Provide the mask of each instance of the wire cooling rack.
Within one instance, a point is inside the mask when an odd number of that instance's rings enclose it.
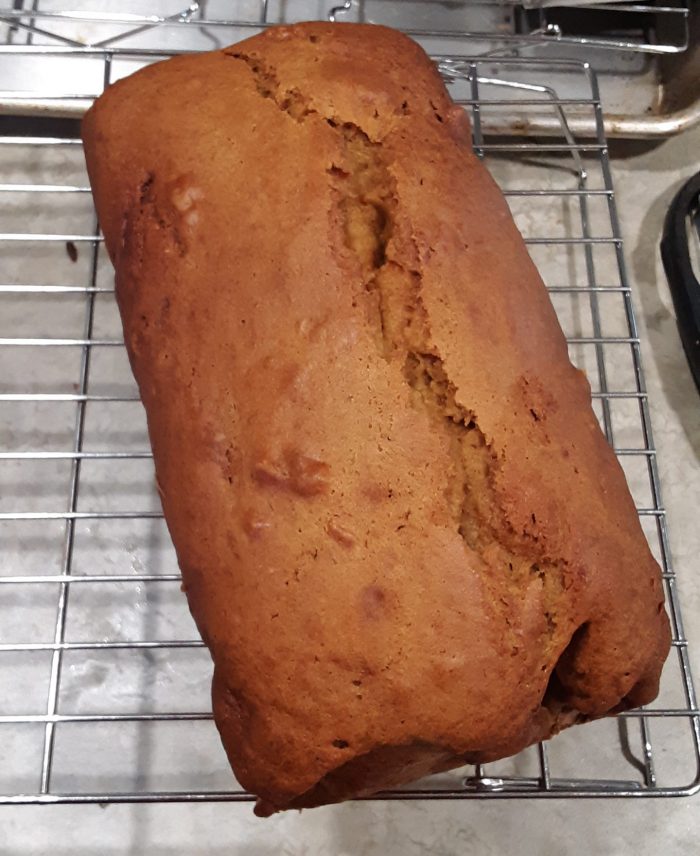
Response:
[[[0,119],[0,652],[0,803],[252,800],[232,779],[210,715],[210,662],[189,616],[156,492],[143,412],[127,363],[113,293],[112,274],[92,204],[75,123],[28,129]],[[568,340],[572,360],[588,374],[599,419],[626,472],[643,527],[662,568],[673,632],[673,650],[664,670],[660,698],[650,707],[570,730],[511,759],[436,776],[382,797],[408,799],[689,795],[700,789],[700,721],[670,555],[631,293],[627,278],[595,73],[583,63],[469,57],[456,54],[434,56],[457,101],[472,115],[474,146],[500,184],[544,278]],[[168,52],[128,48],[15,47],[17,60],[31,60],[37,79],[49,81],[59,62],[68,78],[83,80],[78,90],[56,91],[52,97],[85,104],[114,79]],[[550,112],[560,127],[559,138],[545,142],[503,140],[484,133],[502,114],[528,116],[531,111]],[[596,140],[581,142],[571,132],[567,117],[572,107],[589,111],[597,129]],[[572,97],[562,98],[547,84],[554,72],[567,76]],[[20,108],[32,94],[11,92]]]

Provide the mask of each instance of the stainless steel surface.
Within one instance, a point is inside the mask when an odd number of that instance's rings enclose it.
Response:
[[[0,385],[1,451],[0,532],[4,547],[0,567],[0,676],[8,688],[0,694],[0,746],[7,747],[0,771],[0,803],[17,803],[247,800],[251,797],[233,786],[210,717],[207,695],[210,663],[185,609],[174,557],[160,513],[140,403],[126,363],[113,300],[110,270],[89,196],[79,143],[73,137],[0,136]],[[673,651],[666,666],[659,699],[650,709],[574,729],[509,761],[438,776],[382,798],[423,799],[589,796],[671,796],[700,790],[700,722],[669,548],[636,326],[625,268],[596,75],[584,64],[538,60],[443,58],[439,61],[453,91],[472,116],[475,148],[499,181],[545,280],[565,331],[573,361],[589,374],[598,417],[626,472],[643,526],[662,568],[673,629]],[[546,142],[505,142],[485,139],[483,130],[490,113],[542,111],[546,106],[559,124],[559,139]],[[152,55],[116,49],[93,57],[100,69],[98,89]],[[596,127],[595,141],[580,141],[569,127],[572,108],[587,108]],[[560,98],[549,84],[553,74],[565,76],[575,97]],[[669,769],[663,762],[670,747],[688,762]]]
[[[641,137],[672,135],[700,121],[700,56],[697,36],[698,16],[687,0],[634,3],[565,3],[555,8],[536,1],[524,4],[512,0],[442,3],[431,0],[349,0],[335,4],[330,0],[215,0],[187,3],[182,0],[153,0],[147,6],[134,0],[120,0],[106,5],[95,0],[21,0],[0,10],[0,112],[80,115],[89,101],[76,96],[97,91],[92,66],[102,50],[156,51],[203,50],[232,43],[272,23],[317,17],[341,20],[366,20],[398,27],[413,35],[433,55],[489,56],[504,55],[588,61],[598,72],[606,110],[605,123],[607,135]],[[558,123],[551,115],[531,113],[525,123],[519,115],[484,127],[486,133],[557,135]],[[585,110],[571,112],[570,124],[579,135],[596,136],[595,124]],[[566,75],[551,81],[562,98],[568,96]]]

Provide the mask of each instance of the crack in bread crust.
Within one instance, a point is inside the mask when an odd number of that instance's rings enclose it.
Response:
[[[454,473],[453,481],[445,486],[457,530],[473,559],[475,557],[503,615],[504,631],[510,636],[512,656],[519,654],[521,641],[509,618],[524,590],[533,585],[539,586],[544,619],[541,640],[541,671],[555,671],[557,659],[577,631],[579,636],[587,631],[585,623],[579,627],[558,620],[558,605],[567,587],[567,560],[547,555],[533,515],[531,530],[517,531],[498,502],[494,484],[500,461],[479,426],[477,414],[458,402],[458,392],[431,333],[430,320],[421,295],[422,273],[417,259],[414,270],[404,264],[394,242],[398,229],[399,197],[396,181],[383,155],[382,143],[373,141],[362,128],[333,114],[325,115],[311,106],[308,99],[299,89],[282,87],[275,69],[252,53],[231,50],[227,55],[248,65],[258,93],[300,123],[312,118],[326,122],[337,134],[341,155],[328,169],[343,226],[345,243],[357,264],[369,302],[373,302],[379,325],[378,344],[386,361],[398,361],[415,405],[426,410],[437,430],[447,436]],[[542,703],[546,705],[553,690],[546,688]]]
[[[513,604],[502,596],[504,578],[515,599],[530,584],[540,584],[545,618],[543,647],[545,665],[571,636],[574,628],[557,625],[557,603],[565,586],[564,561],[548,558],[541,547],[536,529],[531,533],[517,533],[498,504],[493,485],[500,461],[480,428],[476,414],[458,402],[458,393],[432,336],[429,317],[421,296],[422,276],[420,270],[409,270],[399,259],[393,240],[397,232],[398,196],[395,180],[383,159],[381,143],[373,143],[364,131],[351,123],[337,124],[342,140],[342,159],[329,170],[335,185],[344,222],[346,245],[352,250],[361,271],[367,293],[377,295],[381,333],[381,345],[384,359],[398,362],[415,404],[429,413],[436,430],[447,436],[454,469],[454,479],[446,488],[457,530],[471,553],[479,556],[483,564],[498,571],[499,596],[506,626]],[[513,637],[513,654],[517,653],[517,641]],[[488,582],[495,582],[491,573],[487,573]]]

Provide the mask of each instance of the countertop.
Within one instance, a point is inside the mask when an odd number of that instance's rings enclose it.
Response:
[[[253,817],[251,804],[61,806],[0,808],[0,853],[9,856],[113,856],[176,856],[256,856],[322,854],[337,856],[393,856],[465,854],[536,854],[542,856],[561,854],[634,854],[638,856],[695,854],[700,840],[700,797],[656,800],[587,800],[402,803],[366,802],[336,806],[261,820]],[[612,145],[613,167],[628,265],[641,339],[664,497],[694,675],[700,676],[700,578],[697,571],[700,552],[700,401],[679,342],[671,301],[658,254],[661,223],[671,198],[683,180],[700,167],[700,128],[655,146],[639,143],[616,143]]]

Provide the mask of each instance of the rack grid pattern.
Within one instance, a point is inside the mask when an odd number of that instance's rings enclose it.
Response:
[[[252,800],[232,782],[212,724],[208,698],[210,663],[187,612],[154,484],[142,409],[128,368],[114,304],[111,278],[76,136],[0,136],[0,685],[0,803]],[[596,413],[626,472],[646,535],[662,566],[674,643],[657,701],[651,708],[572,730],[513,759],[438,776],[381,797],[411,799],[689,795],[700,789],[700,723],[669,547],[630,286],[627,279],[596,76],[585,64],[544,60],[473,58],[453,54],[434,57],[457,101],[471,114],[474,145],[501,185],[547,285],[569,343],[572,360],[590,376]],[[562,128],[555,141],[504,142],[483,134],[489,113],[551,110]],[[137,64],[161,57],[163,52],[113,48],[88,50],[63,47],[62,57],[101,66],[98,91]],[[566,111],[573,105],[591,110],[598,132],[594,141],[579,142],[570,131]],[[580,98],[561,99],[545,82],[554,66],[579,82]],[[664,749],[679,747],[688,765],[666,768]],[[24,47],[24,55],[51,60],[56,49]],[[86,100],[86,91],[59,97]]]

